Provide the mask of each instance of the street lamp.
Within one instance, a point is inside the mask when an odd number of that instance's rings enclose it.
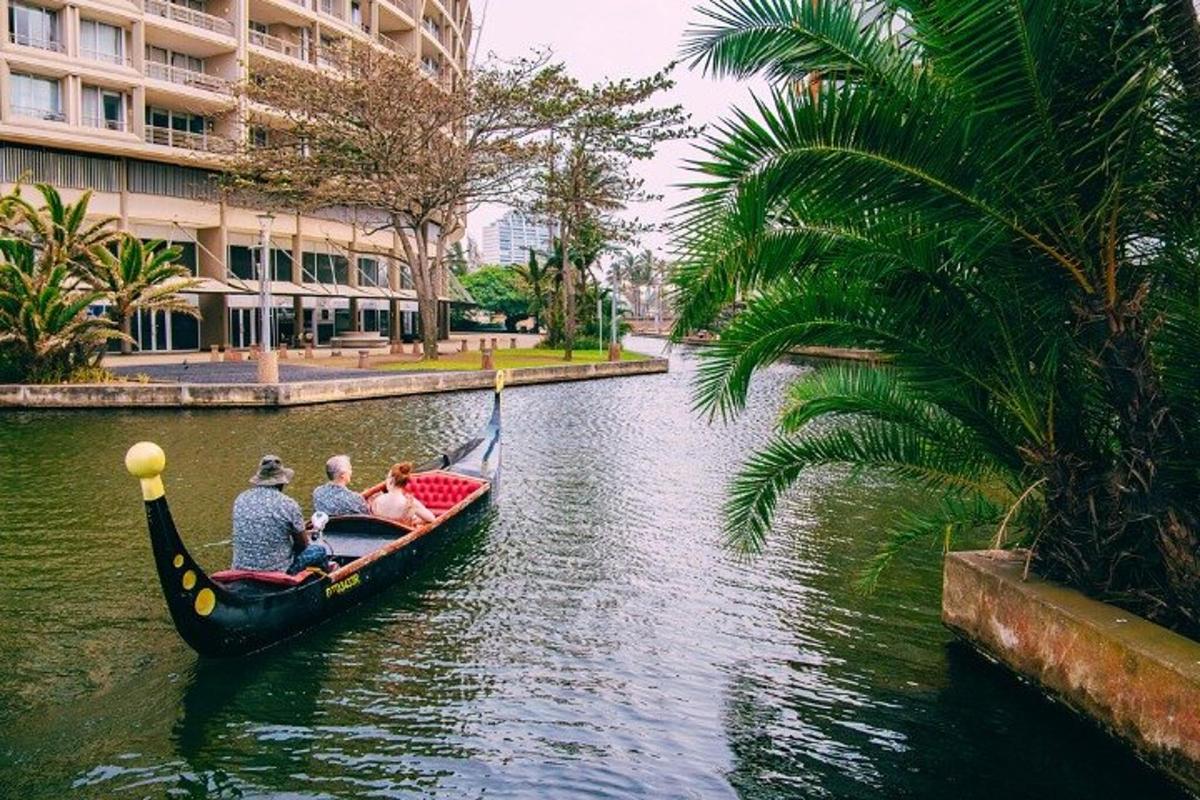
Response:
[[[275,216],[269,212],[258,215],[260,230],[260,256],[258,273],[260,296],[260,346],[258,376],[259,383],[278,383],[278,363],[271,345],[272,330],[271,317],[272,302],[270,264],[270,233]]]

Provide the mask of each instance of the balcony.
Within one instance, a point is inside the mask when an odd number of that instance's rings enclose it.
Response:
[[[227,81],[221,78],[203,73],[171,65],[147,61],[145,65],[145,75],[149,78],[168,82],[212,92],[224,93],[228,91],[229,85]]]
[[[56,39],[17,33],[14,31],[10,33],[10,39],[12,43],[23,46],[61,53],[65,52],[65,45],[60,41]]]
[[[13,115],[27,118],[50,121],[61,122],[66,122],[66,113],[61,110],[51,109],[41,107],[18,105],[15,104],[11,106],[11,111]]]
[[[88,60],[112,64],[120,66],[128,66],[131,60],[123,54],[120,54],[97,50],[92,48],[80,48],[80,57]]]
[[[300,45],[269,34],[251,30],[249,34],[249,43],[280,54],[303,61],[307,61],[307,57]]]
[[[382,46],[393,53],[400,54],[404,52],[403,45],[394,39],[381,35],[377,41]]]
[[[208,133],[201,133],[149,125],[145,125],[145,141],[149,144],[207,152],[220,152],[227,149],[225,140]]]
[[[115,120],[102,117],[90,116],[84,116],[82,122],[83,126],[121,132],[125,132],[129,129],[126,120]]]
[[[417,16],[413,0],[383,0],[386,4],[406,15],[414,20]]]
[[[227,36],[234,36],[234,26],[230,21],[163,0],[144,0],[144,8],[146,13],[186,24],[198,28]]]

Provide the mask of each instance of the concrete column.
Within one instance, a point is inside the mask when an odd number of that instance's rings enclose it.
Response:
[[[138,136],[139,139],[144,141],[146,120],[145,113],[146,104],[145,101],[145,90],[144,86],[138,85],[133,88],[131,100],[132,107],[130,118],[130,131]]]
[[[130,59],[132,67],[140,74],[144,74],[145,50],[145,30],[144,23],[140,20],[135,20],[132,24],[130,37],[131,45]]]
[[[370,0],[367,18],[371,34],[374,39],[378,40],[382,35],[379,28],[379,0]]]
[[[66,55],[78,59],[80,47],[80,23],[79,7],[75,5],[67,5],[64,11],[62,20],[63,24],[61,33],[66,47]]]
[[[77,75],[68,75],[65,80],[64,110],[67,123],[73,125],[80,125],[82,117],[81,78]]]
[[[9,19],[9,0],[0,0],[0,41],[7,44],[10,38]]]

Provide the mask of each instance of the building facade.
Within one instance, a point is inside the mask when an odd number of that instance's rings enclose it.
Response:
[[[324,68],[329,48],[346,39],[358,39],[419,60],[430,79],[451,82],[463,79],[471,39],[472,13],[466,0],[0,0],[0,183],[5,191],[18,181],[52,183],[71,201],[90,188],[92,214],[117,217],[122,228],[140,237],[178,244],[201,285],[186,297],[200,310],[199,321],[183,315],[147,314],[136,330],[142,351],[248,346],[257,343],[260,210],[225,203],[215,185],[222,153],[250,134],[232,89],[261,63],[273,60]],[[302,341],[307,334],[321,344],[343,330],[380,330],[396,339],[417,333],[416,303],[399,241],[391,231],[378,231],[356,212],[333,209],[319,215],[282,215],[270,222],[270,269],[276,306],[272,322],[281,341]]]
[[[484,263],[506,265],[527,263],[531,251],[542,255],[549,254],[551,247],[551,234],[549,226],[515,210],[508,212],[498,220],[486,226],[483,231],[482,259]]]

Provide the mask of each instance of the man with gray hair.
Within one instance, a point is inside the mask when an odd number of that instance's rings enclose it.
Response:
[[[326,469],[329,482],[316,488],[313,493],[314,512],[322,512],[331,517],[354,515],[366,515],[370,513],[366,500],[358,493],[348,488],[352,475],[352,465],[347,455],[336,455],[327,460]]]

